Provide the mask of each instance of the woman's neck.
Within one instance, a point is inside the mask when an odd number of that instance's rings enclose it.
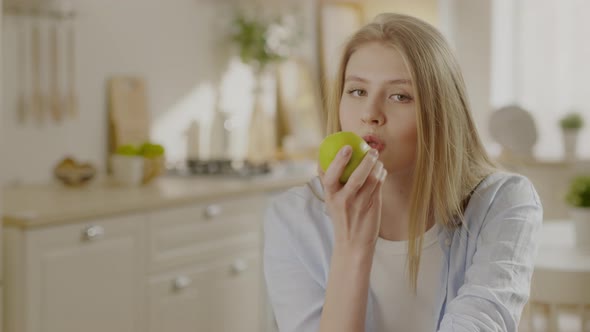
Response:
[[[382,201],[381,224],[379,235],[381,238],[392,241],[400,241],[408,239],[408,224],[410,208],[410,199],[413,177],[411,172],[389,173],[382,188]]]
[[[392,241],[405,241],[409,239],[410,198],[413,182],[413,173],[409,171],[397,173],[388,174],[382,189],[382,201],[381,224],[379,232],[379,237]],[[429,230],[434,224],[434,219],[431,218],[426,226],[425,231]]]

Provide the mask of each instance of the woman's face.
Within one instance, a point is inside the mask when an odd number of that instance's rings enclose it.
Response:
[[[351,131],[364,138],[367,143],[380,152],[380,159],[390,174],[408,171],[412,171],[415,163],[417,138],[415,92],[412,86],[409,73],[399,52],[393,48],[374,42],[363,45],[352,54],[346,67],[344,87],[339,109],[340,122],[343,131]]]

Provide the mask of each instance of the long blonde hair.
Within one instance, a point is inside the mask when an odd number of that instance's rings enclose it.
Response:
[[[487,154],[479,137],[471,115],[462,75],[457,62],[445,39],[433,26],[416,18],[400,14],[382,13],[354,34],[346,43],[335,80],[327,100],[327,134],[340,131],[339,106],[343,91],[345,71],[350,57],[358,49],[369,42],[378,42],[397,49],[402,55],[411,75],[417,110],[417,159],[414,173],[421,175],[414,177],[411,197],[408,251],[408,268],[411,289],[416,292],[423,236],[430,217],[446,228],[457,228],[464,222],[463,213],[472,191],[483,178],[499,169]]]

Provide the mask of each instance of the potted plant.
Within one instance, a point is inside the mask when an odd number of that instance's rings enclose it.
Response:
[[[134,145],[126,144],[118,147],[110,159],[112,175],[117,184],[127,186],[137,186],[141,184],[143,175],[144,162],[144,158],[141,156],[139,148]]]
[[[273,64],[283,61],[289,57],[294,46],[298,42],[299,32],[294,16],[285,15],[270,19],[262,14],[262,10],[250,14],[245,11],[238,11],[233,18],[230,39],[236,44],[241,61],[252,68],[254,77],[252,112],[250,116],[250,123],[248,131],[248,146],[246,159],[255,164],[263,164],[272,159],[275,151],[274,141],[276,133],[273,120],[267,113],[275,113],[265,111],[262,96],[263,92],[262,79],[267,72],[272,73],[269,67]]]
[[[244,63],[252,66],[256,75],[260,75],[269,65],[286,59],[290,54],[293,47],[297,41],[297,37],[296,24],[292,17],[286,16],[270,19],[262,17],[259,13],[252,15],[248,15],[243,11],[239,11],[235,14],[232,24],[232,32],[230,38],[237,45],[240,58]]]
[[[162,174],[165,168],[164,147],[158,144],[146,142],[138,146],[131,144],[119,146],[111,157],[111,167],[114,180],[119,184],[129,186],[136,186],[141,184],[145,184]]]
[[[139,147],[139,154],[144,158],[143,167],[142,183],[145,184],[149,183],[163,173],[165,169],[165,150],[162,145],[149,142],[146,142]]]
[[[574,224],[576,239],[576,243],[581,246],[590,246],[590,175],[580,175],[573,179],[570,184],[569,190],[566,196],[566,200],[570,208],[569,212]]]
[[[559,123],[562,130],[562,134],[564,147],[564,156],[567,161],[575,161],[576,157],[576,149],[578,136],[580,130],[584,125],[582,116],[576,112],[570,112],[560,119]]]

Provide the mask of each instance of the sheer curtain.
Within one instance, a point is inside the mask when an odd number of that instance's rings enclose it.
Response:
[[[539,137],[534,150],[536,158],[553,160],[562,158],[563,152],[561,133],[558,123],[560,117],[573,110],[580,112],[586,123],[579,136],[577,154],[581,158],[590,160],[590,0],[492,0],[492,44],[491,105],[496,108],[515,103],[530,111],[535,119]]]

